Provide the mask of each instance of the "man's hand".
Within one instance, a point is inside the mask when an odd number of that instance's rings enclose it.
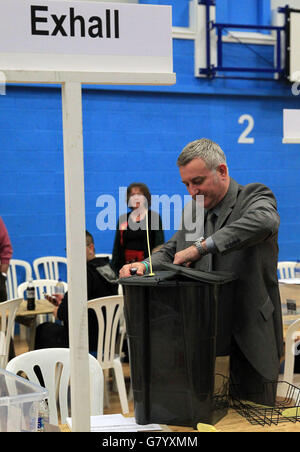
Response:
[[[58,307],[61,303],[64,296],[65,295],[59,294],[53,294],[53,296],[56,300],[57,305]]]
[[[9,266],[9,264],[5,264],[1,263],[0,266],[0,272],[3,273],[7,274]]]
[[[186,266],[190,266],[192,262],[199,260],[201,256],[197,249],[194,245],[191,246],[175,254],[173,264],[182,265],[182,264],[186,264]]]
[[[57,314],[58,309],[60,304],[61,304],[63,297],[63,295],[61,294],[54,294],[53,297],[56,301],[56,304],[53,311],[53,314],[56,319],[58,319]]]
[[[52,296],[45,293],[44,294],[46,300],[47,300],[55,306],[59,306],[60,305],[63,298],[63,295],[61,294],[53,294]]]
[[[137,268],[136,276],[137,275],[141,276],[145,274],[146,267],[143,263],[139,262],[135,262],[133,263],[124,265],[121,269],[119,273],[119,277],[122,278],[124,278],[132,276],[130,272],[130,269],[133,268]]]

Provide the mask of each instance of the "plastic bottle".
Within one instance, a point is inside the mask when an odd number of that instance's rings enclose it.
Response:
[[[37,431],[40,432],[45,432],[45,424],[48,423],[49,423],[49,409],[47,401],[45,399],[41,400],[41,401],[39,405],[38,416],[38,420]]]
[[[28,285],[26,291],[27,306],[27,310],[34,310],[35,308],[35,288],[33,284],[33,280],[31,278],[28,283]]]
[[[299,278],[300,280],[300,261],[298,260],[295,266],[294,270],[294,274],[295,278]]]
[[[36,432],[37,430],[38,409],[39,402],[34,401],[34,402],[31,403],[31,406],[29,410],[29,430],[31,432]],[[27,431],[29,431],[28,430],[24,430]]]
[[[61,279],[59,278],[54,290],[55,295],[56,294],[59,294],[64,295],[64,286]]]

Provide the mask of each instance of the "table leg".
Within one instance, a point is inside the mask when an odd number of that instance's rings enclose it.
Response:
[[[17,316],[16,318],[16,322],[27,327],[26,330],[26,339],[28,344],[29,350],[30,351],[34,350],[35,339],[36,329],[36,316],[31,316],[23,317]]]
[[[30,351],[34,350],[35,341],[36,329],[36,319],[35,317],[29,326],[28,331],[29,334],[27,335],[29,336],[27,342],[28,340],[29,350]]]

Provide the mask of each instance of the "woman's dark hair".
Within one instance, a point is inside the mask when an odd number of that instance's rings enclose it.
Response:
[[[127,188],[127,206],[128,204],[131,193],[131,190],[136,187],[140,189],[142,193],[145,197],[147,201],[148,205],[148,209],[150,207],[151,203],[151,194],[148,187],[145,184],[138,182],[134,183],[131,183]]]

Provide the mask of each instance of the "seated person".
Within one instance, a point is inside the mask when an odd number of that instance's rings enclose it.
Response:
[[[93,236],[86,230],[86,247],[87,269],[87,299],[91,300],[96,298],[119,294],[117,280],[112,278],[114,275],[109,265],[109,259],[106,257],[95,257],[95,249]],[[63,322],[63,324],[50,322],[46,322],[38,326],[36,332],[35,345],[35,349],[59,347],[69,347],[68,326],[68,292],[64,296],[57,294],[54,295],[57,301],[57,307],[55,307],[53,313],[55,317]],[[94,310],[88,309],[88,317],[89,351],[94,353],[97,349],[98,331],[98,322]]]

